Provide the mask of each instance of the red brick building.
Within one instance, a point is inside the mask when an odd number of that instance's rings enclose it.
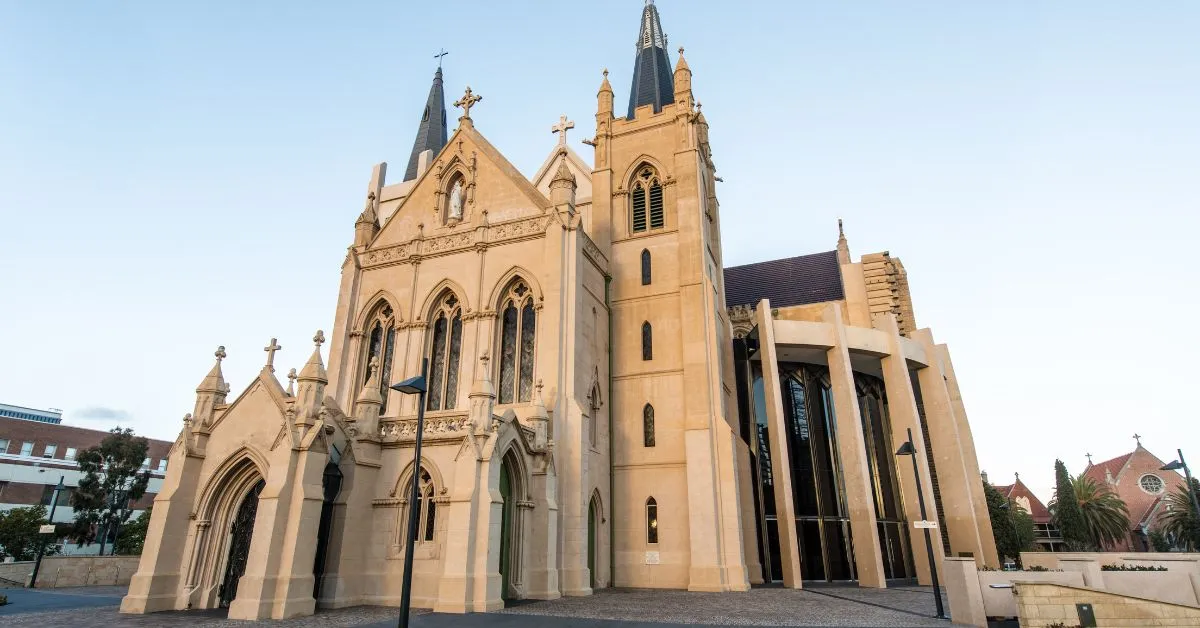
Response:
[[[1014,483],[1009,485],[994,485],[999,492],[1015,502],[1030,515],[1034,522],[1035,536],[1035,541],[1040,551],[1065,551],[1065,546],[1062,539],[1061,534],[1051,521],[1051,516],[1047,507],[1020,479],[1019,474],[1016,474]]]
[[[1089,465],[1083,473],[1099,483],[1108,485],[1125,503],[1129,510],[1131,528],[1127,539],[1112,549],[1118,551],[1149,551],[1148,533],[1157,527],[1157,519],[1165,510],[1165,497],[1187,483],[1179,472],[1160,470],[1167,463],[1141,446],[1140,440],[1134,451],[1112,459]]]
[[[99,444],[109,432],[60,424],[60,413],[0,404],[0,510],[40,504],[50,507],[55,487],[61,477],[66,488],[59,496],[54,519],[56,523],[70,522],[74,516],[69,497],[82,475],[76,460],[79,451]],[[162,484],[171,442],[150,439],[145,467],[152,473],[148,491],[136,504],[137,509],[148,507]]]

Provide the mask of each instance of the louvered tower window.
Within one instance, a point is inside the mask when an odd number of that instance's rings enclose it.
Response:
[[[665,218],[663,188],[656,173],[653,168],[647,166],[640,169],[631,189],[632,230],[636,233],[644,232],[648,229],[657,229],[665,226]]]

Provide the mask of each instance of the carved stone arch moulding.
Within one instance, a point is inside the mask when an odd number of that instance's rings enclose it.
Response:
[[[202,518],[209,519],[216,502],[222,499],[230,487],[231,481],[251,471],[265,481],[269,467],[266,457],[256,448],[248,444],[244,444],[226,457],[224,461],[216,467],[205,483],[191,512],[198,513]]]
[[[407,481],[413,476],[413,462],[408,461],[397,477],[388,496],[402,499],[406,499],[409,495],[406,493],[407,485]],[[444,481],[441,473],[434,462],[426,458],[423,458],[421,464],[422,469],[428,473],[436,490],[445,490],[446,485]]]
[[[483,307],[493,308],[497,311],[503,311],[501,302],[507,295],[513,281],[519,278],[523,280],[534,296],[535,305],[544,302],[544,294],[536,280],[536,276],[525,268],[515,264],[503,274],[494,285],[487,302]]]
[[[390,308],[392,312],[382,318],[393,318],[399,327],[404,321],[399,299],[387,290],[379,290],[363,302],[367,305],[359,311],[354,330],[358,333],[363,333],[373,317],[385,307]]]
[[[428,317],[439,305],[439,300],[447,290],[453,292],[459,302],[463,312],[468,313],[473,311],[467,299],[467,292],[462,286],[452,279],[446,278],[440,281],[427,293],[420,310],[418,310],[416,319],[410,324],[428,323]]]

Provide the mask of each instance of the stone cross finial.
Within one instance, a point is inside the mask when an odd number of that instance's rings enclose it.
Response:
[[[575,123],[567,119],[566,115],[560,115],[560,119],[558,124],[552,126],[552,132],[559,135],[558,146],[565,146],[567,141],[566,135],[568,130],[575,128]]]
[[[294,385],[298,377],[297,372],[295,368],[291,368],[288,373],[287,377],[289,381],[287,392],[289,396],[294,396]]]
[[[602,72],[604,78],[607,78],[609,74],[609,70],[605,67]]]
[[[839,238],[844,237],[843,222],[844,221],[840,218],[839,217],[838,222]]]
[[[1086,452],[1085,456],[1087,457],[1089,466],[1093,464],[1092,458],[1092,454]]]
[[[192,414],[190,413],[186,413],[183,418],[183,422],[186,426],[190,426],[192,422]]]
[[[214,354],[218,362],[224,359],[227,355],[225,351],[225,347],[220,345],[214,353]]]
[[[318,330],[313,338],[314,343],[318,348],[325,342],[325,338],[323,330]]]
[[[440,70],[442,66],[442,58],[449,54],[444,48],[440,48],[439,53],[433,56],[438,60],[439,66]]]
[[[1133,437],[1137,443],[1137,446],[1141,446],[1140,440],[1141,436],[1139,434],[1135,433]]]
[[[470,119],[470,108],[484,98],[474,94],[469,86],[467,85],[464,96],[454,103],[454,107],[461,107],[464,111],[462,118],[466,119]]]
[[[267,347],[264,347],[264,351],[268,352],[268,357],[266,365],[271,372],[274,372],[273,360],[275,352],[283,348],[282,346],[277,344],[277,339],[273,337]]]
[[[678,53],[681,55],[685,54],[684,53],[684,47],[682,46],[681,45],[678,49]]]

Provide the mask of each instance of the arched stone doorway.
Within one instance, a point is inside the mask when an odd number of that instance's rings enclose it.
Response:
[[[589,585],[593,590],[597,589],[602,581],[598,574],[601,563],[601,531],[603,520],[603,509],[598,495],[594,495],[589,503],[588,514],[587,563],[589,571]]]
[[[236,596],[239,581],[245,571],[250,549],[260,493],[266,484],[261,478],[242,499],[234,515],[230,529],[229,546],[225,563],[224,573],[218,595],[218,605],[222,608],[228,608]]]
[[[522,533],[525,511],[532,507],[532,503],[525,499],[526,487],[524,471],[514,450],[510,449],[503,458],[500,468],[498,489],[502,500],[502,506],[500,512],[500,531],[499,564],[501,600],[507,605],[511,601],[524,598],[523,555]]]
[[[323,579],[326,569],[327,557],[334,516],[335,501],[340,492],[343,480],[343,475],[338,465],[331,460],[325,467],[322,478],[323,494],[323,501],[320,516],[313,572],[314,576],[314,585],[313,598],[319,600]]]

